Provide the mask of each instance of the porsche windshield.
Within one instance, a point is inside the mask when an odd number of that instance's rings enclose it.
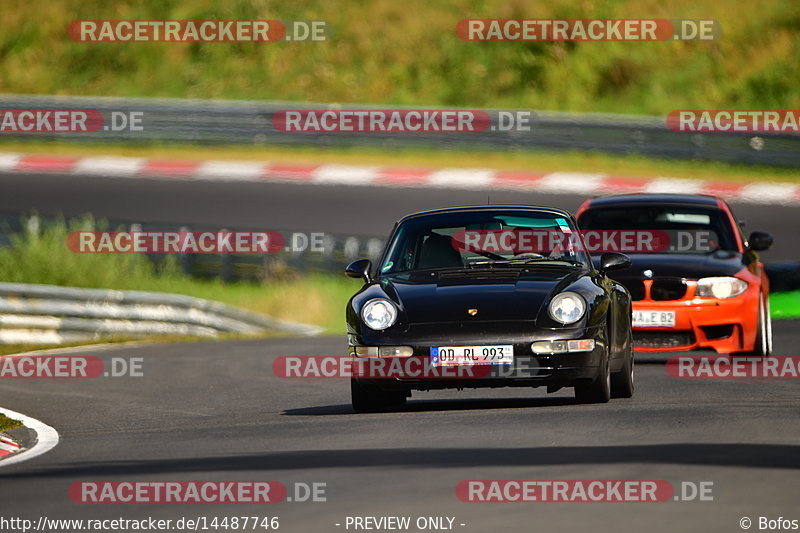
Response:
[[[569,266],[583,266],[588,264],[588,258],[582,250],[579,235],[571,220],[562,214],[544,211],[511,211],[445,212],[411,218],[401,223],[397,229],[380,266],[380,274],[411,271],[543,264]]]

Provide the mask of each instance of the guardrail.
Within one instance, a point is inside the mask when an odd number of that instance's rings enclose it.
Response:
[[[318,327],[285,321],[212,301],[181,295],[141,291],[124,291],[13,283],[0,283],[0,344],[60,344],[77,341],[96,340],[108,337],[138,337],[156,335],[185,335],[214,337],[222,333],[255,334],[273,331],[304,336],[316,335],[322,331]]]
[[[480,148],[503,150],[573,150],[596,151],[617,154],[634,154],[670,158],[712,160],[739,163],[800,167],[800,134],[778,133],[677,133],[668,129],[664,117],[606,114],[586,114],[533,111],[530,131],[491,131],[467,133],[451,132],[288,133],[279,131],[273,126],[273,117],[280,110],[341,109],[364,109],[368,106],[316,105],[286,102],[80,97],[19,95],[0,95],[0,110],[96,110],[108,117],[113,112],[142,112],[142,131],[114,130],[79,133],[2,133],[7,138],[38,138],[67,140],[72,142],[229,144],[266,146],[281,145],[297,145],[325,147],[370,146],[390,149],[399,147]],[[520,110],[493,110],[515,112]]]

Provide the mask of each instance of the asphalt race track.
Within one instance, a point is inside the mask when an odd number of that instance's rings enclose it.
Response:
[[[177,224],[244,229],[334,233],[386,237],[397,219],[410,212],[456,205],[484,205],[489,198],[493,204],[511,203],[560,207],[574,212],[584,199],[584,195],[562,195],[504,190],[491,192],[466,190],[421,188],[385,188],[374,186],[358,186],[199,181],[93,177],[55,174],[0,174],[0,213],[28,213],[35,211],[43,215],[78,216],[87,213],[121,222]],[[800,219],[797,215],[797,207],[733,204],[736,216],[747,221],[745,232],[759,230],[771,232],[775,238],[775,245],[763,258],[768,261],[798,258],[794,242],[800,230]]]
[[[403,412],[357,415],[350,410],[348,382],[339,379],[287,380],[273,376],[272,361],[280,355],[342,355],[345,348],[345,336],[309,339],[277,339],[110,347],[86,355],[143,359],[143,378],[3,380],[0,404],[48,423],[60,431],[61,443],[49,453],[20,464],[0,467],[0,506],[5,517],[96,518],[279,516],[281,532],[345,531],[346,516],[455,516],[455,531],[549,531],[741,531],[739,519],[749,517],[758,531],[758,517],[800,519],[800,391],[795,380],[680,380],[667,376],[663,357],[639,356],[636,398],[599,405],[576,405],[570,390],[547,396],[541,388],[417,393]],[[80,215],[87,212],[121,221],[385,236],[396,219],[408,212],[450,205],[487,203],[486,191],[103,178],[60,175],[1,174],[0,212]],[[327,501],[260,505],[76,504],[68,497],[68,487],[76,480],[276,480],[291,488],[295,482],[326,484]],[[456,498],[455,485],[468,479],[665,479],[678,488],[681,482],[713,482],[713,501],[650,503],[463,503]],[[795,244],[800,225],[796,207],[733,204],[738,216],[747,219],[747,230],[771,231],[777,241],[764,260],[797,259]],[[575,210],[583,197],[501,191],[491,193],[491,203],[545,204]],[[800,344],[800,321],[775,322],[775,355],[795,355]]]
[[[206,516],[279,516],[282,532],[343,531],[346,516],[455,516],[456,531],[631,531],[738,531],[741,517],[792,517],[798,513],[800,454],[800,394],[796,380],[685,380],[668,377],[661,358],[639,357],[636,398],[599,405],[576,405],[569,390],[548,396],[540,389],[417,393],[404,412],[357,415],[350,410],[348,383],[340,379],[279,379],[272,374],[271,363],[279,355],[340,355],[346,345],[343,336],[311,339],[278,339],[116,347],[90,353],[102,357],[142,357],[144,376],[127,378],[5,380],[0,405],[32,416],[57,428],[62,440],[55,449],[31,461],[0,468],[3,515],[27,518],[171,518]],[[327,502],[281,503],[270,505],[212,505],[76,504],[66,492],[74,480],[124,480],[278,480],[289,486],[296,482],[326,482]],[[456,483],[470,479],[573,479],[655,479],[673,483],[712,481],[714,501],[641,503],[464,503],[455,498]],[[776,355],[791,353],[800,341],[799,322],[776,322]]]

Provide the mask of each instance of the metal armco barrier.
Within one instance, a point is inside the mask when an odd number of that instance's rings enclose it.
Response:
[[[99,289],[87,289],[46,285],[11,283],[0,283],[0,344],[58,344],[111,337],[135,337],[155,335],[188,335],[213,337],[221,333],[256,334],[266,332],[279,332],[304,336],[317,335],[322,329],[314,326],[284,321],[217,302],[181,295],[140,291],[122,291]]]
[[[665,118],[656,117],[607,114],[584,114],[532,111],[530,131],[439,132],[325,133],[285,133],[274,128],[273,118],[279,110],[330,110],[378,108],[364,105],[315,105],[289,102],[77,97],[18,95],[0,95],[0,110],[97,110],[105,116],[107,129],[89,133],[1,133],[7,138],[38,138],[96,142],[161,144],[167,143],[310,146],[326,147],[367,146],[389,149],[399,147],[479,148],[505,150],[573,150],[596,151],[617,154],[635,154],[667,158],[693,159],[793,167],[800,167],[800,134],[778,133],[675,133],[667,128]],[[133,131],[125,127],[115,128],[110,116],[114,113],[141,112],[141,131]],[[516,112],[525,110],[488,110]]]

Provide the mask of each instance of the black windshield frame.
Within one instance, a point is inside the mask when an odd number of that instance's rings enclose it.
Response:
[[[382,272],[390,258],[395,254],[395,249],[407,235],[428,232],[437,228],[444,228],[486,223],[497,217],[518,218],[539,218],[551,220],[563,219],[572,232],[578,233],[577,224],[572,216],[561,210],[517,208],[504,208],[443,211],[411,216],[400,221],[393,230],[381,256],[374,269],[374,278],[386,277],[402,273],[426,270],[438,270],[440,269],[400,268]],[[465,265],[464,270],[475,270],[481,268],[495,268],[499,266],[533,268],[541,267],[550,268],[558,265],[566,269],[574,270],[576,265],[554,259],[548,262],[516,263],[498,263],[494,265],[489,261],[471,268]],[[582,269],[589,270],[593,268],[590,257],[582,248],[573,252],[574,259],[583,265]]]

